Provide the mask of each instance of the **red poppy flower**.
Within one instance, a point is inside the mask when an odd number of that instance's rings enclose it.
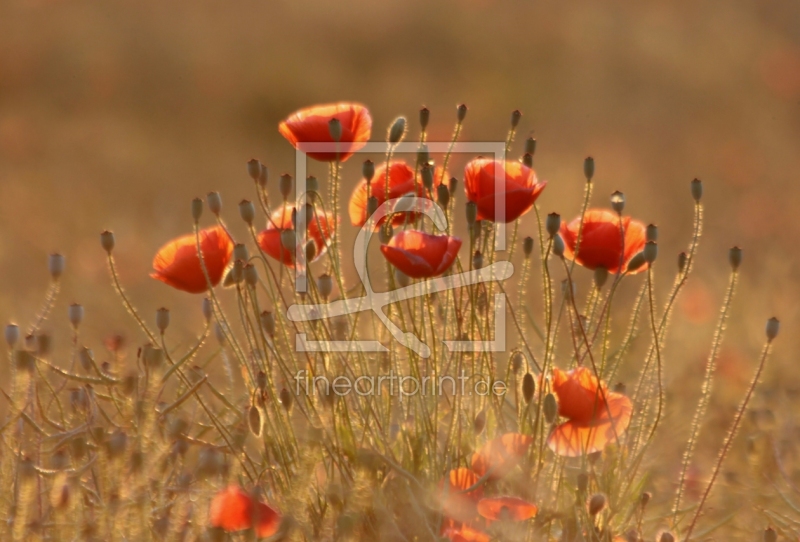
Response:
[[[444,531],[444,536],[452,542],[489,542],[493,539],[489,535],[476,529],[466,526],[462,526],[458,528],[449,528]]]
[[[277,209],[273,214],[265,229],[258,234],[257,241],[262,250],[271,257],[290,267],[295,267],[296,251],[287,249],[283,244],[281,238],[283,230],[292,230],[292,213],[295,207],[287,205]],[[333,235],[333,225],[334,217],[330,214],[326,215],[314,213],[314,217],[307,225],[308,240],[314,242],[315,248],[314,260],[318,259],[325,251]]]
[[[241,488],[236,485],[232,485],[220,491],[213,499],[210,506],[210,524],[214,527],[220,528],[227,532],[234,532],[254,528],[258,537],[269,537],[276,533],[280,525],[281,518],[280,514],[269,506],[256,500]]]
[[[153,261],[153,271],[150,276],[180,290],[192,293],[202,293],[208,289],[208,282],[198,257],[196,239],[194,233],[177,238],[171,241],[159,249]],[[217,226],[199,231],[200,247],[209,278],[213,286],[217,285],[221,279],[224,271],[230,260],[233,249],[233,243],[229,236],[222,227]]]
[[[646,228],[644,224],[627,216],[622,217],[622,227],[624,238],[621,231],[619,215],[613,211],[600,209],[590,209],[585,213],[578,256],[574,255],[580,224],[580,216],[567,223],[562,223],[560,232],[565,245],[565,258],[575,259],[577,263],[592,270],[602,266],[612,274],[616,274],[621,267],[624,272],[630,260],[644,248],[646,240]],[[631,273],[642,271],[648,268],[646,264]]]
[[[471,491],[467,492],[464,491],[477,484],[479,477],[469,469],[462,467],[450,471],[439,483],[439,491],[443,514],[445,518],[444,529],[458,527],[464,523],[468,523],[478,519],[477,503],[483,496],[483,485]]]
[[[632,411],[632,404],[627,396],[608,390],[604,383],[598,381],[589,368],[579,367],[566,373],[556,367],[553,371],[552,388],[558,399],[558,414],[568,419],[554,428],[548,438],[548,446],[559,455],[573,457],[600,451],[609,443],[614,441],[624,433],[630,422]]]
[[[465,169],[465,189],[468,200],[477,204],[478,219],[509,223],[523,215],[531,208],[546,185],[546,181],[539,182],[534,170],[517,161],[503,161],[480,158],[469,161]],[[501,206],[497,215],[496,202],[499,197]],[[500,176],[500,183],[496,181],[496,176]]]
[[[339,161],[345,161],[356,151],[362,148],[370,138],[372,120],[368,109],[361,104],[341,102],[340,103],[320,105],[305,108],[295,112],[279,124],[279,131],[295,148],[302,150],[301,143],[336,143],[330,134],[329,123],[334,118],[340,122],[342,132],[338,145],[338,157]],[[314,151],[306,153],[309,157],[321,161],[336,161],[337,155],[334,149],[330,151]]]
[[[440,275],[450,268],[456,258],[462,242],[458,237],[443,235],[428,234],[417,230],[405,230],[397,233],[390,240],[388,244],[381,245],[381,250],[384,256],[390,263],[408,276],[414,278],[428,278]]]
[[[501,497],[485,498],[479,501],[477,507],[478,513],[487,520],[496,521],[500,520],[523,521],[535,516],[538,511],[538,507],[534,504],[516,497],[506,496]]]
[[[481,477],[491,470],[489,479],[498,479],[507,475],[519,462],[524,456],[533,440],[531,436],[518,433],[508,433],[489,441],[477,452],[472,456],[471,465],[473,471]]]

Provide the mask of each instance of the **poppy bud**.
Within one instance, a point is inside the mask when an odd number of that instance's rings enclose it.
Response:
[[[243,278],[243,269],[244,265],[243,261],[238,259],[234,261],[233,266],[232,266],[224,284],[226,286],[230,286],[234,284],[238,284],[242,282]]]
[[[395,283],[400,287],[407,287],[410,283],[410,277],[403,272],[399,268],[394,268],[394,273]]]
[[[234,261],[236,260],[249,261],[249,252],[246,245],[242,243],[238,243],[234,245],[233,253],[233,257]]]
[[[142,357],[146,365],[152,368],[156,368],[160,367],[163,363],[164,359],[164,351],[160,348],[147,344],[143,349]]]
[[[526,167],[531,168],[533,167],[533,155],[528,153],[525,153],[522,158],[522,162]]]
[[[485,427],[486,421],[486,412],[482,409],[475,417],[473,421],[473,428],[475,435],[480,435],[483,431]]]
[[[703,186],[702,181],[698,179],[691,180],[691,194],[695,201],[699,203],[702,197],[703,193]]]
[[[466,205],[466,217],[467,223],[471,226],[476,223],[477,215],[477,203],[470,201]]]
[[[634,271],[638,269],[646,263],[646,259],[643,251],[633,256],[629,262],[626,271],[630,272]]]
[[[261,325],[263,329],[270,337],[274,337],[275,331],[275,319],[273,313],[266,310],[261,313],[260,318]]]
[[[417,152],[417,162],[419,165],[428,164],[430,163],[430,158],[428,146],[426,144],[422,143],[419,148]]]
[[[83,306],[77,303],[74,303],[69,306],[68,311],[68,318],[73,328],[73,329],[77,329],[82,321],[84,316],[84,310]]]
[[[291,229],[286,229],[281,231],[281,243],[283,247],[287,250],[294,252],[297,246],[297,235],[295,230]]]
[[[585,472],[580,472],[577,476],[576,482],[576,486],[578,493],[583,494],[588,490],[589,480],[589,475]]]
[[[643,492],[640,497],[640,504],[642,508],[646,507],[647,505],[650,501],[652,497],[651,493],[647,492]]]
[[[255,217],[255,207],[253,203],[249,200],[243,199],[239,204],[239,210],[241,218],[249,225],[252,225],[253,221]]]
[[[428,163],[422,164],[421,174],[423,185],[427,191],[431,191],[433,186],[433,167]]]
[[[553,238],[553,246],[552,251],[554,255],[560,258],[564,258],[563,257],[565,246],[563,240],[560,235],[556,234]]]
[[[248,425],[250,429],[254,436],[260,437],[261,433],[262,427],[261,413],[257,407],[253,405],[249,407],[248,414]]]
[[[683,273],[684,270],[688,259],[686,252],[681,252],[678,256],[678,265],[679,273]]]
[[[366,180],[368,184],[372,181],[375,173],[375,166],[373,162],[369,160],[365,160],[362,166],[362,175]]]
[[[594,271],[594,281],[595,285],[598,290],[602,289],[607,280],[609,274],[607,268],[600,266],[602,267],[597,267]]]
[[[261,172],[261,164],[259,160],[252,158],[247,163],[247,168],[248,174],[253,180],[257,182]]]
[[[367,202],[367,217],[372,216],[376,211],[379,205],[378,198],[374,196],[370,196]]]
[[[643,254],[646,261],[651,264],[656,260],[658,253],[658,247],[656,242],[652,241],[647,241],[643,250]]]
[[[291,409],[293,402],[293,396],[285,387],[280,390],[279,396],[279,400],[282,405],[287,412]]]
[[[536,147],[536,139],[532,137],[528,137],[525,143],[524,152],[526,154],[530,154],[532,157],[535,153]]]
[[[649,224],[646,228],[646,241],[658,241],[658,227],[653,224]]]
[[[659,542],[675,542],[675,537],[670,532],[666,531],[664,531],[658,538]]]
[[[482,268],[484,264],[484,260],[483,256],[479,250],[476,250],[474,254],[472,259],[473,269],[478,269]]]
[[[306,192],[319,192],[319,184],[318,179],[314,176],[308,176],[306,180]]]
[[[342,129],[341,122],[336,118],[332,118],[328,123],[329,134],[334,141],[337,142],[341,140],[342,133]]]
[[[317,250],[316,244],[313,240],[309,240],[306,244],[304,253],[306,262],[310,262],[314,260],[316,256]]]
[[[391,223],[387,222],[380,228],[379,236],[381,243],[386,244],[390,241],[393,235],[393,229]]]
[[[100,233],[100,239],[102,248],[109,254],[112,252],[115,246],[115,238],[113,232],[107,230]]]
[[[261,164],[261,171],[257,181],[259,185],[262,189],[265,189],[268,181],[268,168],[263,164]]]
[[[437,187],[437,201],[441,207],[447,208],[450,198],[450,191],[447,186],[443,184],[439,184]]]
[[[583,167],[584,169],[584,174],[587,180],[587,181],[591,181],[594,175],[595,171],[595,163],[593,157],[589,156],[585,158]]]
[[[513,373],[518,374],[522,369],[525,362],[525,357],[523,353],[519,351],[515,351],[512,355],[510,359],[511,368]]]
[[[279,183],[279,190],[282,196],[285,202],[291,192],[293,185],[293,180],[292,176],[287,173],[280,176]]]
[[[419,119],[422,131],[425,131],[429,122],[430,114],[430,110],[426,107],[422,107],[419,112]]]
[[[449,180],[449,190],[451,194],[454,194],[457,188],[458,183],[458,179],[452,176]]]
[[[522,115],[522,113],[517,109],[512,112],[511,117],[511,125],[512,129],[515,129],[518,125]]]
[[[401,116],[395,119],[390,127],[388,135],[388,139],[391,144],[396,144],[400,142],[404,138],[406,129],[406,119]]]
[[[528,235],[523,241],[523,252],[526,258],[530,256],[534,247],[534,239]]]
[[[191,214],[193,219],[196,224],[202,215],[203,211],[203,203],[202,199],[198,198],[194,198],[191,203]]]
[[[742,249],[737,246],[735,246],[730,249],[729,254],[729,261],[732,268],[735,272],[739,267],[742,260]]]
[[[58,280],[63,273],[65,265],[65,259],[63,255],[56,253],[54,253],[49,256],[48,264],[48,268],[50,273],[53,280]]]
[[[317,288],[320,294],[325,301],[330,297],[333,289],[333,281],[332,277],[328,274],[321,274],[317,279]]]
[[[552,393],[548,393],[545,397],[543,407],[545,420],[550,424],[554,422],[557,412],[557,402],[555,397]]]
[[[615,191],[610,197],[612,209],[618,214],[621,215],[624,209],[625,203],[625,197],[623,193],[619,191]]]
[[[20,334],[18,325],[12,323],[6,326],[4,336],[9,348],[13,348],[19,340]]]
[[[531,373],[527,373],[523,376],[522,385],[522,392],[523,398],[526,403],[530,403],[534,395],[535,391],[535,381]]]
[[[605,508],[606,502],[606,497],[602,494],[595,494],[591,496],[589,503],[589,515],[594,516],[601,512]]]
[[[216,191],[212,191],[207,194],[207,203],[211,212],[218,217],[221,211],[222,203],[220,194]]]
[[[170,322],[170,311],[166,308],[162,307],[157,309],[156,316],[155,320],[157,329],[158,329],[162,335],[168,327]]]
[[[625,383],[621,382],[619,382],[614,386],[613,390],[614,392],[624,394],[626,393],[626,387]]]
[[[467,113],[467,106],[464,104],[460,104],[457,108],[457,119],[459,124],[462,123]]]
[[[551,238],[557,234],[560,228],[561,223],[561,219],[559,214],[554,212],[547,215],[546,220],[546,230]]]
[[[249,263],[244,266],[243,271],[243,275],[245,283],[249,286],[254,287],[258,284],[258,275],[257,268],[253,264]]]
[[[80,364],[83,369],[87,373],[91,371],[94,364],[93,361],[93,354],[92,350],[85,346],[80,349],[78,353],[78,357]]]
[[[780,324],[778,318],[773,317],[768,320],[766,327],[766,333],[769,343],[778,335],[779,329]]]
[[[763,541],[766,542],[777,542],[778,538],[777,536],[777,532],[772,527],[768,527],[764,532],[763,537]]]
[[[213,312],[211,301],[209,298],[204,298],[202,302],[202,312],[206,322],[210,322]]]

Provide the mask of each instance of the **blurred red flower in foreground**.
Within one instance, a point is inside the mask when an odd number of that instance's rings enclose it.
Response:
[[[177,289],[192,293],[202,293],[208,289],[208,283],[197,254],[196,235],[190,234],[171,241],[159,249],[153,261],[153,270],[151,277],[161,281]],[[214,287],[220,282],[224,271],[230,260],[233,249],[233,243],[229,236],[222,227],[216,226],[199,232],[201,250],[210,281]]]
[[[362,148],[369,139],[371,132],[372,120],[368,109],[361,104],[341,102],[334,104],[318,105],[298,110],[279,124],[279,131],[295,148],[299,149],[299,143],[334,143],[335,141],[331,135],[329,124],[332,119],[337,119],[341,126],[341,136],[338,143],[339,147],[338,157],[341,161],[345,161],[356,151]],[[327,152],[312,151],[307,153],[309,157],[321,161],[333,161],[337,159],[337,152],[333,151]]]
[[[546,185],[546,181],[538,182],[535,171],[519,162],[494,160],[483,158],[478,158],[469,162],[465,169],[465,189],[468,200],[474,202],[477,206],[479,220],[490,220],[496,222],[512,222],[527,212],[531,208]],[[496,202],[500,198],[501,207],[497,215]],[[497,188],[496,175],[501,178]]]
[[[445,530],[443,534],[452,542],[489,542],[493,539],[484,532],[465,526],[458,528],[449,528]]]
[[[287,205],[276,210],[272,215],[266,229],[258,234],[257,241],[262,250],[271,257],[290,267],[295,267],[296,251],[287,249],[283,244],[282,235],[284,231],[293,229],[292,220],[292,213],[295,207]],[[315,249],[313,261],[320,257],[325,251],[333,235],[333,225],[334,217],[330,213],[326,216],[315,212],[312,219],[307,224],[308,241],[313,241]]]
[[[256,500],[241,488],[236,485],[232,485],[220,491],[213,499],[210,506],[210,524],[214,527],[220,528],[227,532],[234,532],[254,528],[257,537],[269,537],[276,533],[280,525],[281,517],[279,513],[269,506]]]
[[[519,498],[510,496],[501,496],[503,497],[484,498],[479,501],[477,507],[478,513],[486,519],[494,521],[501,520],[523,521],[535,516],[538,511],[538,507],[534,504]]]
[[[455,236],[429,234],[416,230],[406,230],[399,232],[391,238],[388,244],[381,245],[380,249],[385,257],[390,263],[408,276],[414,278],[427,278],[441,275],[452,265],[463,242]]]
[[[518,433],[508,433],[489,441],[471,457],[471,467],[480,478],[490,471],[489,479],[499,479],[508,474],[519,462],[524,456],[533,440],[530,436]]]
[[[552,388],[558,399],[558,414],[568,419],[552,429],[547,441],[551,450],[562,456],[573,457],[600,451],[609,443],[614,441],[624,433],[630,422],[632,411],[632,405],[629,398],[619,393],[609,391],[603,382],[599,382],[587,367],[579,367],[567,372],[557,368],[553,369]]]
[[[443,532],[448,529],[461,527],[464,523],[470,523],[478,519],[477,503],[483,496],[483,485],[471,491],[467,492],[464,491],[477,484],[479,477],[469,469],[462,467],[450,471],[439,483],[440,500],[442,507],[442,512],[445,518],[443,525]]]
[[[601,209],[590,209],[585,214],[577,258],[574,254],[580,226],[580,216],[567,223],[562,223],[560,232],[565,245],[564,256],[569,259],[575,259],[578,264],[592,270],[602,266],[614,275],[621,268],[623,272],[632,258],[644,249],[646,238],[646,228],[644,224],[627,216],[622,218],[623,237],[620,226],[620,217],[613,211]],[[648,269],[646,264],[631,273],[635,273]]]

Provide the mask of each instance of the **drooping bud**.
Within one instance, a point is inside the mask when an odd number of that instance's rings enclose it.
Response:
[[[646,241],[658,241],[658,227],[653,224],[649,224],[646,228]]]
[[[255,287],[258,282],[258,275],[257,268],[251,263],[247,263],[243,268],[243,274],[244,280],[247,285],[251,287]]]
[[[115,246],[115,238],[113,232],[106,230],[100,233],[100,239],[102,248],[110,255]]]
[[[191,203],[191,214],[193,219],[196,224],[202,215],[203,211],[203,200],[199,198],[194,198]]]
[[[19,340],[20,334],[19,326],[13,323],[6,325],[4,335],[5,339],[9,348],[13,348]]]
[[[286,411],[290,410],[293,404],[293,397],[291,393],[285,387],[280,390],[279,396],[279,400],[282,405]]]
[[[84,310],[83,306],[77,303],[72,303],[68,308],[68,318],[73,329],[77,329],[81,323],[83,319],[84,315]]]
[[[532,253],[534,246],[534,239],[528,235],[523,241],[523,253],[526,258],[530,257]]]
[[[766,328],[766,333],[769,343],[777,336],[779,332],[780,324],[778,318],[772,317],[767,321]]]
[[[430,110],[426,107],[422,107],[419,112],[419,120],[422,131],[425,131],[428,125],[430,117]]]
[[[522,385],[522,394],[523,398],[526,403],[530,403],[534,395],[535,391],[535,381],[533,376],[531,373],[527,373],[523,376]]]
[[[251,227],[255,217],[255,207],[253,203],[247,199],[243,199],[239,204],[239,210],[241,218]]]
[[[274,337],[275,331],[275,318],[272,312],[264,310],[260,316],[260,320],[262,328],[271,338]]]
[[[685,269],[688,258],[688,256],[686,252],[681,252],[678,256],[678,265],[679,273],[683,273]]]
[[[559,231],[561,223],[561,219],[560,214],[554,212],[547,215],[546,220],[546,230],[551,238],[556,235]]]
[[[437,186],[437,200],[440,206],[447,209],[450,199],[450,190],[446,185],[442,183]]]
[[[342,135],[342,126],[340,121],[336,118],[332,118],[328,123],[329,133],[334,142],[340,142]]]
[[[262,189],[265,189],[268,181],[268,168],[263,164],[261,164],[261,171],[257,181],[259,185]]]
[[[403,288],[409,286],[411,282],[410,277],[403,272],[399,268],[394,268],[393,272],[394,276],[395,282],[398,286]]]
[[[209,298],[203,298],[202,305],[202,312],[205,319],[207,323],[210,321],[213,314],[213,309],[211,301]]]
[[[646,262],[652,264],[656,260],[658,253],[658,247],[656,242],[652,241],[647,241],[643,250],[643,254]]]
[[[558,407],[557,402],[555,397],[552,393],[548,393],[545,397],[543,406],[544,416],[548,424],[552,424],[556,417]]]
[[[536,147],[536,139],[531,136],[527,139],[525,143],[524,152],[526,154],[530,154],[532,157],[535,153]]]
[[[616,191],[612,193],[610,198],[612,209],[619,215],[621,215],[624,209],[625,203],[625,198],[624,194],[620,191]]]
[[[589,503],[589,515],[594,516],[601,512],[605,508],[606,502],[606,497],[602,494],[597,493],[591,496]]]
[[[58,280],[63,273],[65,266],[65,259],[63,255],[56,253],[54,253],[49,256],[48,263],[48,269],[53,280]]]
[[[607,280],[609,273],[605,267],[599,266],[594,271],[594,281],[595,285],[598,290],[602,289]]]
[[[595,170],[595,163],[593,157],[589,156],[585,158],[583,167],[584,171],[585,178],[590,182],[594,176]]]
[[[319,183],[318,179],[314,176],[308,176],[306,179],[306,186],[305,188],[307,192],[311,192],[315,193],[319,192]]]
[[[691,193],[694,200],[699,203],[702,197],[703,193],[703,185],[701,180],[695,178],[691,182]]]
[[[406,119],[401,116],[395,119],[392,124],[389,130],[388,137],[388,141],[392,144],[396,144],[400,142],[405,137],[406,127]]]
[[[281,235],[280,237],[282,246],[293,253],[296,249],[297,245],[297,235],[295,229],[285,229],[281,231]]]
[[[533,155],[529,153],[525,153],[522,158],[522,162],[526,167],[531,168],[533,167]]]
[[[643,250],[632,257],[628,264],[626,271],[629,273],[635,271],[641,267],[646,263],[646,259]]]
[[[457,108],[457,119],[459,124],[462,123],[467,113],[467,107],[466,105],[462,103]]]
[[[735,246],[730,249],[729,254],[729,261],[731,266],[734,271],[738,270],[742,260],[742,249],[737,246]]]
[[[476,436],[481,434],[485,428],[486,422],[486,414],[485,409],[482,409],[475,417],[473,421],[473,429]]]
[[[286,201],[293,187],[293,179],[291,175],[287,173],[282,174],[279,180],[279,190],[282,196],[284,201]]]
[[[423,185],[428,192],[432,191],[434,179],[434,168],[428,163],[422,164],[421,174]]]
[[[222,204],[221,197],[219,193],[214,191],[208,193],[206,198],[209,209],[215,216],[219,217],[221,212]]]
[[[565,247],[563,240],[559,234],[556,234],[553,238],[553,246],[552,251],[554,255],[560,258],[563,258]]]
[[[518,126],[520,120],[522,115],[521,111],[517,110],[512,111],[511,118],[511,128],[514,129]]]
[[[252,158],[247,163],[247,167],[248,175],[256,182],[257,182],[261,173],[261,164],[259,160]]]
[[[466,205],[466,219],[469,226],[475,224],[477,217],[477,203],[470,201]]]
[[[328,300],[333,290],[333,281],[332,277],[328,274],[321,274],[317,279],[317,288],[323,300]]]

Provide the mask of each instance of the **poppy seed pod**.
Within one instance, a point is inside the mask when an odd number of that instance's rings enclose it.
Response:
[[[241,260],[235,260],[232,267],[230,272],[230,276],[232,283],[237,284],[241,283],[243,279],[243,272],[244,262]]]
[[[534,246],[534,239],[528,235],[523,241],[523,252],[526,258],[530,257],[532,253]]]
[[[532,137],[528,137],[525,142],[524,153],[532,156],[535,154],[536,146],[536,139]]]
[[[214,215],[218,217],[221,212],[222,204],[221,197],[219,193],[214,191],[208,193],[206,198],[208,206],[210,210]]]
[[[296,231],[293,229],[286,229],[281,232],[280,238],[282,246],[287,250],[292,251],[296,249],[298,240]]]
[[[157,309],[156,316],[155,320],[157,329],[163,334],[169,326],[170,322],[170,310],[164,307],[160,307],[162,308]]]
[[[462,103],[457,108],[457,119],[459,124],[462,123],[467,113],[467,107],[466,105]]]
[[[279,190],[282,196],[285,202],[291,192],[293,185],[293,180],[292,176],[287,173],[280,176],[279,183]]]
[[[77,303],[72,303],[68,308],[68,318],[73,329],[77,329],[81,323],[83,319],[84,315],[84,310],[83,306]]]
[[[430,162],[429,148],[425,143],[421,143],[419,147],[417,153],[417,165],[429,164]]]
[[[658,241],[658,227],[653,224],[649,224],[646,228],[645,237],[647,241]]]
[[[588,507],[590,516],[594,516],[601,512],[605,508],[606,502],[606,497],[602,494],[597,493],[591,496]]]
[[[388,137],[388,141],[392,144],[396,144],[400,142],[405,137],[406,127],[406,119],[401,116],[395,119],[392,124],[389,130]]]
[[[511,125],[512,129],[515,129],[518,125],[522,115],[521,111],[517,110],[512,111],[511,118]]]
[[[202,215],[203,211],[203,200],[199,198],[194,198],[191,203],[191,214],[193,219],[196,224]]]
[[[451,194],[454,194],[457,188],[458,184],[458,179],[454,177],[449,178],[449,182],[448,186]]]
[[[398,286],[403,288],[409,286],[411,282],[411,278],[398,268],[394,268],[394,276],[395,282]]]
[[[691,193],[694,200],[699,203],[702,197],[703,193],[703,185],[701,180],[695,178],[691,182]]]
[[[51,276],[54,280],[58,280],[63,273],[65,266],[65,259],[63,255],[56,253],[54,253],[49,256],[48,264],[48,268]]]
[[[260,174],[257,181],[259,185],[262,189],[265,189],[268,181],[268,168],[263,164],[261,164],[261,169]]]
[[[763,536],[763,542],[777,542],[778,538],[776,530],[771,527],[765,529]]]
[[[678,265],[679,273],[683,273],[685,269],[688,258],[688,256],[686,252],[680,252],[678,256]]]
[[[546,220],[546,230],[551,238],[557,234],[561,226],[561,216],[557,213],[554,212],[547,215]]]
[[[428,125],[430,117],[430,110],[426,107],[422,107],[419,112],[419,120],[422,131],[425,131]]]
[[[527,373],[523,376],[522,385],[522,394],[523,398],[526,403],[530,403],[534,395],[535,391],[535,381],[533,376],[531,373]]]
[[[255,437],[260,437],[262,428],[262,419],[261,414],[259,410],[256,406],[250,406],[248,413],[248,423],[250,430]]]
[[[551,425],[555,420],[558,408],[557,402],[555,397],[552,393],[548,393],[545,397],[543,407],[545,420]]]
[[[780,324],[778,318],[772,317],[767,321],[766,328],[766,333],[767,337],[770,342],[778,335],[779,331]]]
[[[630,273],[642,267],[646,263],[646,259],[643,251],[633,256],[629,262],[627,267],[626,272]]]
[[[609,274],[608,270],[604,267],[597,267],[594,271],[594,284],[598,290],[602,289],[607,280]]]
[[[476,223],[477,215],[477,203],[470,201],[466,205],[466,217],[467,223],[471,226]]]
[[[239,209],[240,215],[243,220],[247,225],[252,225],[255,217],[255,207],[253,203],[247,199],[243,199],[239,204]]]
[[[511,369],[514,374],[519,374],[523,368],[525,364],[525,357],[523,353],[519,351],[515,351],[512,355],[510,359]]]
[[[625,198],[624,194],[620,191],[614,191],[610,197],[611,205],[613,210],[619,215],[621,215],[624,209],[625,203]]]
[[[238,243],[234,245],[233,252],[233,259],[236,260],[249,261],[249,252],[247,246],[242,243]]]
[[[563,240],[559,234],[556,234],[553,238],[553,244],[552,251],[554,255],[560,258],[563,258],[565,246]]]
[[[729,261],[731,266],[734,271],[738,270],[741,263],[743,254],[742,253],[742,249],[737,246],[735,246],[730,249],[729,254]]]
[[[259,160],[252,158],[247,163],[247,167],[248,175],[256,182],[257,182],[261,173],[261,164]]]
[[[485,410],[481,410],[475,417],[473,421],[473,428],[475,435],[480,435],[483,431],[485,427],[486,421],[486,414]]]
[[[591,181],[594,175],[595,171],[595,162],[593,157],[589,156],[585,158],[583,167],[584,169],[584,174],[587,181]]]
[[[578,493],[582,494],[587,492],[589,483],[589,475],[585,472],[581,472],[577,474],[576,482],[576,486]]]
[[[666,531],[662,533],[661,534],[658,539],[658,542],[675,542],[675,538],[673,534],[667,531]]]
[[[428,163],[422,164],[421,174],[423,185],[427,191],[431,191],[433,187],[434,177],[434,168]]]
[[[364,161],[362,168],[362,176],[366,179],[368,183],[371,182],[375,174],[375,164],[370,160],[368,159]]]
[[[207,323],[210,321],[213,314],[213,309],[210,298],[204,298],[202,302],[202,313]]]
[[[613,390],[614,392],[622,394],[625,394],[627,388],[625,383],[621,382],[617,382],[614,387]]]
[[[319,192],[319,183],[318,179],[314,176],[308,176],[306,180],[306,192]]]
[[[13,348],[19,340],[20,334],[19,325],[13,324],[8,324],[5,328],[4,336],[9,348]]]
[[[652,241],[647,241],[643,250],[643,254],[645,259],[647,263],[652,264],[656,260],[658,253],[658,247],[656,242]]]
[[[646,507],[647,505],[650,501],[652,497],[652,494],[648,492],[643,492],[640,497],[640,504],[642,508]]]
[[[342,128],[341,121],[337,118],[334,117],[329,120],[328,125],[329,136],[330,135],[334,142],[340,141],[342,136]]]
[[[263,329],[270,337],[274,337],[275,331],[275,318],[272,312],[266,310],[261,313],[260,318],[260,322]]]
[[[113,232],[106,230],[100,233],[100,239],[102,248],[110,255],[115,246],[115,238]]]
[[[439,184],[437,187],[437,200],[440,206],[447,209],[450,199],[450,191],[447,186],[443,184]]]
[[[526,167],[531,168],[533,167],[533,155],[528,153],[525,153],[522,158],[522,162]]]
[[[244,280],[247,285],[251,287],[255,287],[258,282],[258,275],[257,268],[253,264],[249,263],[244,266],[243,271]]]
[[[282,405],[287,412],[291,409],[293,402],[293,396],[284,386],[279,393],[279,400]]]
[[[333,281],[332,277],[328,274],[321,274],[317,279],[317,288],[322,298],[327,301],[331,294],[333,290]]]
[[[306,243],[304,253],[306,262],[311,262],[316,258],[317,252],[317,248],[316,243],[312,240],[310,240]]]
[[[473,255],[472,261],[473,269],[481,269],[484,265],[484,258],[482,253],[477,249]]]
[[[146,365],[152,368],[158,368],[163,364],[164,358],[164,352],[161,348],[155,347],[148,343],[142,348],[142,357]]]

